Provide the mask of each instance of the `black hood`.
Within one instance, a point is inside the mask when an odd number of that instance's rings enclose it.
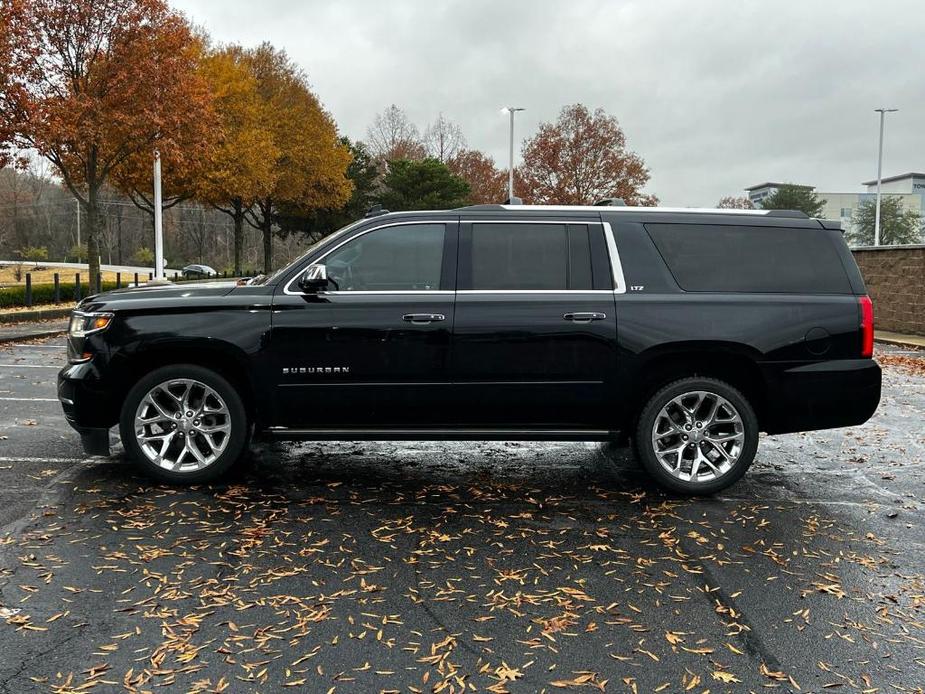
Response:
[[[113,290],[87,297],[77,306],[81,310],[109,310],[163,307],[176,307],[208,303],[216,298],[225,296],[234,290],[237,285],[236,281],[206,281],[202,282],[166,283],[150,284]]]

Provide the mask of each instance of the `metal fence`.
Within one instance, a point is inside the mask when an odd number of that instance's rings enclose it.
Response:
[[[127,273],[117,272],[115,280],[102,281],[102,275],[98,276],[98,280],[95,287],[91,287],[89,281],[79,272],[72,274],[54,273],[52,283],[34,283],[31,272],[25,272],[24,283],[0,288],[0,308],[31,307],[37,305],[49,304],[74,303],[80,301],[84,296],[109,290],[142,285],[155,279],[153,273]],[[183,277],[180,272],[175,272],[171,280],[176,283],[193,282],[206,280],[237,279],[256,276],[256,271],[237,276],[230,275],[226,272],[192,277]]]

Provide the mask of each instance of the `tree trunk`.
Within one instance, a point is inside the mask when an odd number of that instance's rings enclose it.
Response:
[[[269,275],[272,271],[272,219],[265,215],[263,221],[262,227],[263,239],[264,265],[264,273]]]
[[[98,195],[98,186],[90,184],[88,191],[86,208],[87,228],[85,234],[88,257],[88,276],[90,290],[94,292],[99,285],[100,268],[99,249],[98,239],[102,220],[100,213]]]
[[[117,220],[117,261],[119,265],[123,265],[123,248],[122,225],[122,213],[121,208]]]
[[[242,202],[236,201],[233,206],[234,214],[233,213],[234,231],[234,275],[239,276],[243,275],[242,266],[242,262],[244,239],[244,231],[243,227],[244,221],[244,212]]]

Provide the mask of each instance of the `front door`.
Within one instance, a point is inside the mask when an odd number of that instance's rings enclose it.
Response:
[[[444,221],[394,223],[361,231],[313,262],[325,264],[330,289],[313,295],[302,293],[293,282],[275,296],[269,348],[277,387],[272,425],[300,429],[415,427],[439,424],[440,403],[448,394],[451,335],[454,321],[454,296],[457,223]]]
[[[585,223],[490,221],[461,224],[459,251],[459,276],[453,350],[453,379],[458,398],[459,425],[507,428],[578,429],[610,429],[617,420],[612,406],[616,363],[616,326],[613,284],[601,222],[589,220]]]

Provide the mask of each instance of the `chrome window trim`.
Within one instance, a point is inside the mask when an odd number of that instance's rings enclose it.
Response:
[[[626,285],[622,265],[617,248],[613,231],[609,222],[603,222],[606,243],[610,257],[613,279],[617,286],[613,290],[613,294],[622,294],[626,293]]]
[[[445,225],[457,223],[458,220],[451,220],[432,219],[428,220],[412,221],[407,220],[374,226],[346,239],[324,252],[324,254],[302,267],[290,281],[285,285],[283,293],[290,296],[306,296],[302,291],[290,291],[292,284],[296,282],[309,265],[323,261],[329,255],[347,243],[371,232],[391,227],[399,226],[429,224],[441,224]],[[319,295],[344,294],[350,295],[359,294],[432,294],[439,292],[452,294],[452,291],[442,290],[396,290],[392,291],[382,290],[374,290],[342,291],[337,290],[328,292],[319,292]]]
[[[346,296],[355,295],[421,295],[425,296],[442,295],[454,295],[456,292],[452,290],[332,290],[319,292],[312,296],[321,296],[342,295]],[[290,293],[290,295],[307,296],[303,293],[297,292],[295,293]]]
[[[420,295],[426,296],[460,294],[474,295],[517,294],[621,294],[627,291],[621,262],[610,223],[591,219],[557,220],[466,219],[455,220],[431,219],[431,220],[399,221],[372,227],[342,241],[308,264],[319,262],[348,242],[374,231],[396,226],[428,224],[452,224],[457,222],[475,224],[545,224],[566,225],[571,224],[602,225],[609,254],[615,288],[611,290],[589,290],[585,289],[565,290],[377,290],[338,290],[319,292],[319,295]],[[290,291],[291,286],[296,282],[308,265],[304,265],[284,287],[284,294],[291,296],[305,296],[301,291]],[[591,208],[562,206],[563,209],[600,212],[600,208]],[[517,210],[520,206],[510,206],[510,209]],[[545,210],[555,206],[545,206]]]
[[[462,294],[471,295],[475,294],[494,295],[499,294],[503,295],[518,294],[612,294],[614,290],[575,289],[571,290],[564,290],[457,290],[455,294]]]
[[[568,225],[579,225],[583,224],[588,225],[599,225],[603,223],[598,219],[593,219],[574,218],[570,219],[535,219],[537,220],[528,219],[462,219],[460,223],[479,224],[541,224]]]

